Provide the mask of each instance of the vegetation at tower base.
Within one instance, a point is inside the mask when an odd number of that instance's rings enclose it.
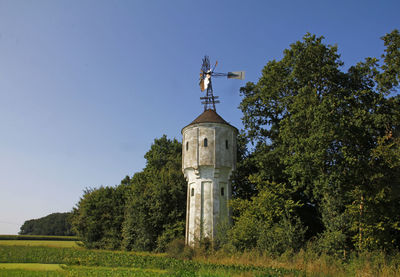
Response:
[[[165,135],[155,140],[149,151],[145,155],[147,162],[143,171],[134,174],[132,178],[128,177],[122,180],[120,185],[113,187],[102,187],[94,189],[86,189],[79,202],[73,210],[72,215],[72,224],[74,229],[84,245],[89,248],[140,250],[155,250],[162,251],[171,240],[184,235],[184,220],[186,201],[186,182],[181,171],[181,144],[176,140],[170,140]]]
[[[344,72],[336,46],[324,45],[323,38],[308,34],[284,51],[284,57],[279,61],[274,60],[267,63],[258,82],[246,84],[241,90],[243,98],[240,107],[243,113],[244,137],[254,146],[237,168],[244,171],[235,174],[246,180],[235,180],[235,186],[239,188],[242,181],[252,192],[245,194],[241,192],[244,198],[233,201],[236,223],[230,232],[232,243],[237,249],[255,248],[279,254],[290,249],[305,247],[307,241],[314,241],[313,245],[320,252],[342,256],[349,250],[398,250],[400,243],[400,99],[397,91],[400,78],[400,33],[395,30],[382,38],[386,48],[381,60],[374,58],[368,58]]]
[[[41,235],[62,236],[73,236],[74,232],[72,231],[70,222],[69,221],[70,213],[53,213],[47,216],[37,219],[26,220],[20,228],[19,235]]]

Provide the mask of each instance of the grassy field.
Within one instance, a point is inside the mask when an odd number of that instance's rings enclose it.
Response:
[[[36,235],[0,235],[0,241],[3,240],[44,240],[63,241],[78,241],[78,238],[75,236],[56,236]]]
[[[1,276],[50,276],[94,276],[92,275],[101,276],[154,276],[165,275],[169,272],[165,270],[157,270],[133,268],[113,267],[104,267],[96,266],[98,267],[80,266],[69,266],[57,264],[21,263],[0,263],[0,270]]]
[[[29,263],[0,263],[0,270],[13,270],[20,269],[30,271],[61,271],[62,269],[61,265],[55,264],[49,264]]]
[[[80,247],[76,241],[53,241],[47,240],[43,241],[39,240],[0,240],[0,246],[4,245],[7,246],[41,246],[54,247],[65,248],[63,247],[72,248],[80,248]]]
[[[251,265],[229,264],[221,264],[203,261],[180,260],[171,258],[161,254],[139,253],[119,251],[89,250],[74,246],[72,241],[52,241],[10,240],[0,241],[0,276],[305,276],[301,271],[295,270]]]
[[[270,256],[251,252],[234,255],[228,255],[222,252],[218,252],[211,255],[203,255],[195,256],[193,260],[184,260],[171,258],[164,254],[157,254],[146,252],[137,252],[94,250],[89,250],[77,245],[75,241],[35,240],[0,240],[0,276],[152,276],[302,276],[312,277],[323,276],[378,276],[385,277],[400,276],[400,253],[388,256],[381,252],[367,253],[353,257],[346,261],[328,256],[319,256],[314,253],[301,251],[287,257],[271,258]]]

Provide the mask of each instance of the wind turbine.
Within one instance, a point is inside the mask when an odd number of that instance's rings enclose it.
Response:
[[[245,76],[245,72],[243,71],[223,73],[219,73],[214,71],[218,64],[217,60],[212,70],[211,67],[209,57],[205,56],[202,61],[202,64],[200,72],[200,81],[199,83],[201,91],[206,91],[206,97],[200,97],[201,100],[204,100],[200,103],[204,104],[204,110],[211,109],[216,110],[215,105],[217,103],[219,103],[218,96],[213,96],[213,91],[211,77],[226,77],[230,79],[237,79],[244,80]]]

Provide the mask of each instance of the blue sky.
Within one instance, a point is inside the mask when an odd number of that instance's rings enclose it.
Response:
[[[145,167],[144,156],[154,139],[165,134],[171,138],[181,139],[180,129],[189,123],[203,111],[199,98],[203,96],[198,86],[198,79],[201,60],[206,53],[213,61],[218,60],[217,72],[246,70],[246,81],[219,79],[213,82],[214,91],[221,101],[216,110],[226,120],[241,129],[241,113],[237,108],[241,100],[239,89],[248,81],[257,82],[263,67],[269,60],[281,58],[283,50],[309,32],[324,36],[328,44],[337,44],[346,68],[369,56],[378,57],[383,53],[383,44],[380,37],[396,28],[400,29],[400,1],[252,1],[124,1],[54,0],[44,1],[0,0],[0,234],[16,234],[25,220],[41,217],[54,212],[70,211],[79,200],[84,188],[118,184],[127,175],[131,175]]]

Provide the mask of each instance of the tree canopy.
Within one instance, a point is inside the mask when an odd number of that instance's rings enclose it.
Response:
[[[92,189],[86,189],[79,202],[73,210],[72,223],[74,228],[86,247],[94,248],[118,249],[123,248],[129,250],[163,250],[168,242],[177,237],[184,236],[184,221],[186,202],[186,182],[181,171],[181,144],[176,140],[170,140],[165,135],[158,139],[155,139],[149,151],[145,154],[146,166],[142,171],[134,174],[132,178],[128,177],[121,181],[120,185],[113,187],[103,187]]]
[[[181,143],[176,140],[169,140],[165,135],[159,139],[156,139],[150,149],[145,156],[147,161],[146,166],[143,171],[135,174],[132,179],[130,188],[123,233],[124,238],[123,245],[125,249],[148,250],[164,250],[168,242],[174,238],[183,236],[185,225],[186,191],[187,185],[181,170],[182,150]]]
[[[400,99],[396,91],[399,83],[400,35],[396,29],[382,38],[386,47],[382,59],[368,58],[344,71],[337,47],[324,44],[323,38],[308,34],[284,51],[284,57],[278,61],[269,61],[262,71],[262,75],[257,83],[248,82],[240,91],[243,97],[240,107],[243,113],[244,137],[254,145],[245,162],[251,169],[245,179],[253,183],[256,195],[247,205],[251,207],[256,205],[264,193],[273,194],[285,204],[288,198],[299,206],[285,209],[286,213],[294,209],[296,218],[301,219],[301,224],[307,231],[305,238],[318,237],[326,249],[386,249],[398,246],[400,237],[399,156]],[[264,227],[286,218],[274,219],[271,214],[277,210],[270,210],[269,215],[264,218]],[[250,208],[242,212],[239,207],[238,223],[246,216]],[[285,188],[284,197],[279,197],[279,188]],[[261,231],[248,236],[262,237]]]
[[[71,225],[69,219],[71,213],[53,213],[41,218],[28,220],[24,222],[20,229],[19,235],[43,235],[66,236],[70,236],[75,235],[71,228]]]

